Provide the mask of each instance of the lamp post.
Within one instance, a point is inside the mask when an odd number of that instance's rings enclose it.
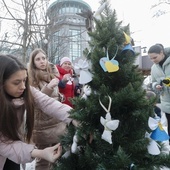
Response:
[[[142,50],[143,48],[143,52],[141,53],[147,53],[147,49],[146,51],[147,47],[141,47]]]

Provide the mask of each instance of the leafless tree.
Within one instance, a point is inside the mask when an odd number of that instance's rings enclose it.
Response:
[[[25,64],[27,61],[28,51],[30,47],[35,48],[36,46],[41,47],[43,40],[45,40],[45,32],[47,25],[46,10],[48,1],[38,0],[12,0],[8,1],[2,0],[3,10],[3,16],[1,13],[0,17],[0,21],[7,24],[8,29],[6,29],[5,36],[3,34],[3,39],[1,38],[0,42],[13,49],[20,49],[20,55],[22,56],[22,60]]]
[[[150,9],[154,11],[152,15],[152,18],[157,18],[170,12],[170,1],[168,0],[158,0],[160,1],[155,1],[152,5]]]

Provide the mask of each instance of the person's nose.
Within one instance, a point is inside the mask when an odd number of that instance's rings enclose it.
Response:
[[[152,62],[155,63],[155,59],[151,59]]]
[[[25,89],[26,88],[25,83],[26,82],[22,82],[20,87],[21,89]]]
[[[40,62],[43,63],[46,61],[43,59],[41,59]]]

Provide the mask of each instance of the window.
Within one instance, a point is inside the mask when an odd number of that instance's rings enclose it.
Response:
[[[80,42],[81,38],[81,35],[80,30],[69,30],[70,42],[70,58],[71,56],[72,60],[74,60],[78,57],[81,57],[81,43],[80,45],[81,41]]]
[[[53,58],[55,55],[55,58],[58,58],[60,49],[59,43],[60,41],[60,31],[55,32],[52,36],[51,51]]]

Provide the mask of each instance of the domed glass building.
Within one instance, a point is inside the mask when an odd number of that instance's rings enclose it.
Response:
[[[85,2],[82,0],[57,0],[55,1],[49,5],[47,12],[48,20],[49,18],[49,23],[47,31],[48,39],[48,54],[51,59],[52,57],[52,59],[54,63],[58,63],[60,59],[61,58],[65,56],[70,57],[73,62],[76,58],[80,57],[83,57],[83,51],[87,46],[88,48],[88,43],[89,37],[87,33],[86,22],[86,18],[76,13],[80,13],[83,11],[91,11],[91,7]]]

